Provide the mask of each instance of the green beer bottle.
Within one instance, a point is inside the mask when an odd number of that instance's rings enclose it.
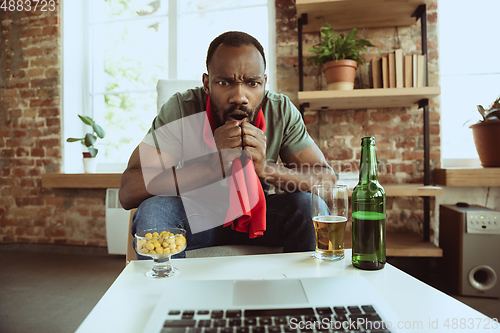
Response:
[[[361,141],[361,150],[359,183],[354,188],[352,194],[352,262],[355,267],[367,270],[378,270],[384,267],[386,260],[386,236],[385,223],[386,213],[385,209],[386,201],[386,196],[383,188],[379,183],[377,177],[377,167],[375,151],[375,137],[364,137]]]

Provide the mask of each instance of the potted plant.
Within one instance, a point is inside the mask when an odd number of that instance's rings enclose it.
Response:
[[[356,39],[357,29],[353,28],[347,35],[335,33],[331,25],[322,18],[319,18],[328,26],[320,28],[320,35],[321,41],[308,50],[316,55],[310,57],[307,61],[319,67],[325,75],[326,81],[330,90],[351,90],[354,86],[355,73],[357,66],[365,63],[365,58],[360,55],[362,51],[366,52],[368,47],[375,47],[379,48],[366,39]]]
[[[486,111],[481,105],[478,105],[478,110],[482,117],[482,119],[477,123],[469,126],[472,130],[475,144],[481,163],[483,167],[500,167],[500,155],[499,151],[500,143],[500,95]]]
[[[83,157],[84,169],[86,173],[95,173],[97,164],[95,156],[96,157],[98,153],[98,149],[94,147],[94,144],[97,140],[97,138],[104,138],[105,132],[91,117],[78,115],[82,122],[91,127],[92,131],[85,134],[84,138],[69,138],[65,141],[70,142],[80,142],[88,148],[88,152],[83,152]]]

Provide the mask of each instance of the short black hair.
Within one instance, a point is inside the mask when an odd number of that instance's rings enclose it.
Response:
[[[235,47],[239,47],[245,45],[254,45],[262,56],[264,63],[264,70],[266,67],[266,61],[263,47],[257,39],[250,35],[244,32],[238,31],[229,31],[222,34],[217,37],[211,42],[207,52],[206,65],[208,72],[208,66],[211,59],[215,51],[219,46],[223,44],[227,46]]]

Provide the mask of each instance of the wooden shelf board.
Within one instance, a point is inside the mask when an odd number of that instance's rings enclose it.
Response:
[[[443,168],[434,170],[434,177],[436,185],[460,187],[500,186],[500,168]]]
[[[386,234],[387,241],[386,248],[386,255],[396,257],[442,257],[442,249],[430,242],[423,241],[423,237],[421,235],[414,233],[391,233]],[[352,248],[351,243],[351,230],[345,231],[344,240],[344,244],[345,248]]]
[[[387,196],[397,197],[402,196],[428,196],[432,197],[435,196],[439,196],[443,194],[443,190],[442,187],[419,184],[381,184],[385,191]],[[348,189],[350,194],[351,196],[353,188],[352,187]]]
[[[386,196],[439,196],[443,194],[443,190],[441,187],[428,185],[426,186],[422,184],[388,184],[386,185],[382,184],[386,192]]]
[[[308,14],[308,24],[303,26],[303,32],[312,32],[319,31],[320,27],[325,24],[316,17],[322,17],[333,26],[334,30],[343,30],[355,28],[373,28],[403,26],[409,26],[415,24],[416,18],[411,16],[420,4],[430,3],[430,0],[322,0],[296,0],[297,17],[299,17],[304,13]]]
[[[42,187],[49,188],[120,188],[121,173],[101,173],[89,174],[91,173],[75,174],[51,173],[42,174]]]
[[[54,173],[42,174],[42,187],[49,188],[120,188],[121,173],[70,174]],[[437,196],[442,195],[442,188],[435,186],[425,186],[421,184],[382,184],[386,192],[386,196]]]
[[[298,98],[300,103],[309,103],[308,110],[318,110],[325,108],[330,110],[343,109],[383,108],[400,107],[409,107],[423,99],[429,99],[440,95],[441,91],[440,87],[433,87],[407,88],[364,89],[344,90],[308,91],[298,91]]]

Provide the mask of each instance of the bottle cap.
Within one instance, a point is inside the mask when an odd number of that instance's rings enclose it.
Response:
[[[373,137],[363,137],[361,140],[361,145],[375,145],[375,138]]]

